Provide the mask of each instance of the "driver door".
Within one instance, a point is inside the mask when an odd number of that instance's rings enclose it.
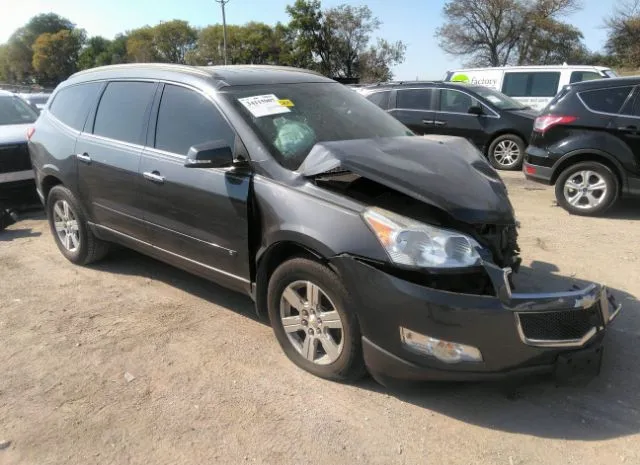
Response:
[[[175,264],[233,288],[244,289],[250,278],[248,250],[248,201],[251,179],[250,173],[232,168],[186,168],[184,164],[188,150],[192,146],[215,140],[225,140],[233,149],[236,138],[235,132],[211,100],[196,90],[176,85],[165,84],[159,91],[152,114],[158,116],[152,119],[145,149],[142,154],[140,173],[145,206],[145,220],[150,230],[151,244]]]
[[[487,117],[492,117],[486,114],[482,115],[469,114],[469,108],[472,106],[479,106],[485,108],[479,101],[465,92],[453,89],[439,89],[439,109],[436,115],[435,120],[436,132],[440,134],[463,137],[468,139],[475,145],[480,148],[484,147],[488,139],[488,135],[486,131]]]

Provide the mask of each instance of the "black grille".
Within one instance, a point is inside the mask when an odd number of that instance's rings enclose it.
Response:
[[[565,340],[580,339],[592,328],[600,325],[600,312],[599,307],[597,304],[588,309],[580,309],[550,312],[536,313],[518,313],[523,333],[527,339],[544,340]]]
[[[29,154],[27,144],[23,143],[24,144],[17,144],[0,146],[0,173],[5,173],[29,170],[32,168]]]

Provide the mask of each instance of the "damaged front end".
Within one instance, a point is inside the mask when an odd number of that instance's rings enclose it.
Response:
[[[333,263],[358,301],[366,361],[371,371],[401,378],[436,379],[481,379],[518,372],[556,372],[559,377],[579,371],[594,375],[599,369],[602,352],[601,343],[605,328],[618,314],[620,307],[605,287],[595,284],[553,293],[516,293],[512,276],[520,266],[516,220],[503,183],[494,171],[469,143],[458,138],[430,141],[420,137],[387,140],[346,141],[318,144],[299,170],[318,186],[360,202],[366,207],[361,216],[387,253],[388,261],[345,255],[333,258]]]

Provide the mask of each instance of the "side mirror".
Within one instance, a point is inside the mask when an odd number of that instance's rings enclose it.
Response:
[[[188,168],[219,168],[233,165],[233,154],[232,150],[225,141],[219,140],[204,143],[191,147],[187,154],[184,166]]]
[[[476,105],[469,107],[468,112],[468,113],[474,115],[479,116],[484,114],[484,112],[481,106],[477,105]]]

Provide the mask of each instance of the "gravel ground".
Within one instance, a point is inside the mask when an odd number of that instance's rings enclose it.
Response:
[[[41,213],[33,213],[0,235],[0,464],[168,464],[251,463],[284,465],[313,463],[418,464],[640,464],[640,304],[635,298],[640,295],[640,204],[624,204],[605,218],[574,218],[554,205],[551,189],[523,181],[521,173],[506,173],[505,178],[522,227],[520,241],[525,261],[522,275],[538,290],[575,279],[601,281],[612,288],[625,308],[608,335],[602,375],[585,387],[560,387],[540,379],[516,388],[502,384],[423,384],[408,392],[387,391],[368,378],[353,386],[322,381],[298,369],[283,356],[268,326],[254,319],[251,300],[132,252],[122,250],[97,266],[82,268],[68,263],[57,250]]]

